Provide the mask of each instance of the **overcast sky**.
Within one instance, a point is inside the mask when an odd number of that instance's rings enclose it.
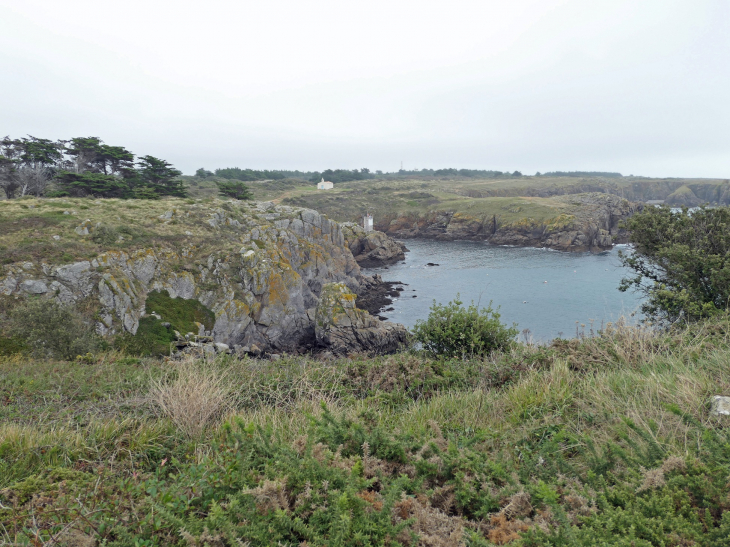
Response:
[[[457,167],[523,171],[604,170],[651,176],[730,177],[730,2],[726,0],[529,0],[367,1],[271,0],[207,1],[0,0],[0,134],[54,138],[96,136],[139,154],[163,157],[190,175],[197,168],[238,167],[319,170],[330,168],[399,169]]]

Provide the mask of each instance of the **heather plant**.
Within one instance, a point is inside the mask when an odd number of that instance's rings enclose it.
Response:
[[[472,302],[468,307],[463,307],[458,294],[456,299],[445,305],[438,304],[434,301],[427,319],[417,323],[413,330],[416,341],[420,342],[425,350],[431,354],[449,357],[471,355],[485,355],[495,351],[505,350],[512,344],[518,333],[515,325],[508,327],[501,322],[498,308],[493,310],[491,300],[487,307],[480,307]]]

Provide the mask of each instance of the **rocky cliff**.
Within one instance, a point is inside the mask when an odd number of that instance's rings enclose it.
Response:
[[[137,333],[141,318],[152,312],[145,307],[147,293],[166,290],[172,298],[196,299],[215,313],[215,323],[210,334],[219,343],[271,352],[294,351],[328,345],[327,340],[338,339],[337,352],[390,350],[398,344],[368,344],[403,328],[358,316],[359,322],[347,326],[349,336],[337,336],[338,322],[331,322],[327,336],[316,337],[315,322],[323,286],[334,283],[350,294],[361,294],[379,281],[363,274],[345,239],[342,225],[312,210],[275,205],[271,203],[169,201],[152,203],[131,201],[37,200],[30,202],[0,202],[0,225],[9,227],[0,234],[0,246],[16,245],[0,271],[0,294],[11,297],[35,295],[81,305],[93,311],[98,331],[106,336],[122,332]],[[19,241],[27,241],[30,233],[43,240],[44,252],[38,252],[40,243],[24,249]],[[350,348],[343,347],[342,339],[353,342]]]
[[[394,240],[382,232],[378,231],[366,231],[358,224],[350,222],[341,223],[346,244],[352,253],[359,266],[366,268],[378,267],[394,263],[404,259],[408,250],[405,245]]]
[[[482,216],[472,215],[467,212],[433,211],[423,214],[392,215],[383,219],[377,227],[387,234],[399,238],[423,238],[443,240],[485,240],[493,244],[544,247],[567,251],[598,251],[608,249],[615,243],[625,243],[629,236],[621,227],[621,221],[643,208],[642,204],[634,203],[614,195],[594,192],[590,193],[561,196],[553,199],[565,203],[565,211],[548,220],[536,220],[528,216],[507,224],[496,215]]]

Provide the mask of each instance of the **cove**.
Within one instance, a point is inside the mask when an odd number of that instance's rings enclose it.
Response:
[[[528,329],[534,342],[546,342],[557,337],[570,338],[576,336],[576,330],[589,336],[591,327],[596,330],[624,315],[631,322],[638,319],[641,300],[635,293],[618,291],[619,280],[631,273],[620,265],[617,247],[601,254],[560,252],[546,249],[494,246],[482,242],[456,241],[406,240],[409,249],[405,261],[383,268],[368,269],[366,273],[379,273],[385,280],[402,282],[407,285],[391,306],[393,310],[380,312],[389,320],[413,327],[418,319],[426,319],[433,301],[444,304],[456,298],[458,292],[465,305],[472,301],[485,306],[492,300],[494,307],[500,306],[501,320],[508,324],[516,323],[521,331]],[[426,266],[432,262],[439,266]]]

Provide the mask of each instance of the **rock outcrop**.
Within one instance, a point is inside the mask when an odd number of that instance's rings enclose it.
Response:
[[[336,340],[338,352],[395,350],[395,343],[379,343],[373,339],[390,330],[398,331],[402,328],[389,325],[374,327],[378,320],[357,309],[359,335],[350,338],[334,335],[317,339],[315,331],[315,319],[323,288],[334,283],[355,295],[377,284],[373,278],[363,275],[347,244],[341,225],[316,211],[264,203],[231,202],[206,206],[200,203],[181,205],[160,215],[158,210],[148,223],[151,229],[161,230],[175,222],[174,236],[151,236],[143,247],[108,250],[91,259],[67,264],[52,264],[29,261],[4,265],[0,271],[0,295],[45,295],[66,303],[86,302],[85,308],[94,307],[98,333],[109,335],[123,332],[136,333],[141,318],[151,311],[145,309],[146,295],[152,291],[167,291],[172,298],[196,299],[215,313],[215,323],[212,331],[199,333],[231,347],[257,347],[263,352],[302,351],[327,344],[328,339]],[[80,232],[70,228],[65,240],[89,238],[108,221],[100,211],[99,218],[86,219]],[[346,349],[346,342],[366,345],[354,345]]]
[[[408,342],[408,332],[403,325],[386,322],[382,322],[355,306],[356,296],[344,283],[331,283],[323,287],[315,315],[315,334],[318,345],[336,354],[350,354],[354,348],[360,348],[364,351],[374,353],[391,353]]]
[[[555,197],[571,208],[572,214],[559,214],[547,221],[537,221],[528,217],[512,223],[503,223],[498,216],[476,216],[461,212],[433,211],[425,215],[405,215],[387,219],[378,227],[389,235],[399,238],[422,238],[442,240],[485,240],[493,244],[504,245],[543,247],[566,251],[599,251],[611,248],[613,244],[628,242],[628,234],[621,226],[621,222],[643,208],[643,204],[633,203],[614,195],[601,193],[588,193]]]
[[[341,223],[346,244],[360,267],[367,268],[379,267],[397,262],[405,259],[406,246],[396,241],[381,231],[365,231],[363,227],[351,222]]]

